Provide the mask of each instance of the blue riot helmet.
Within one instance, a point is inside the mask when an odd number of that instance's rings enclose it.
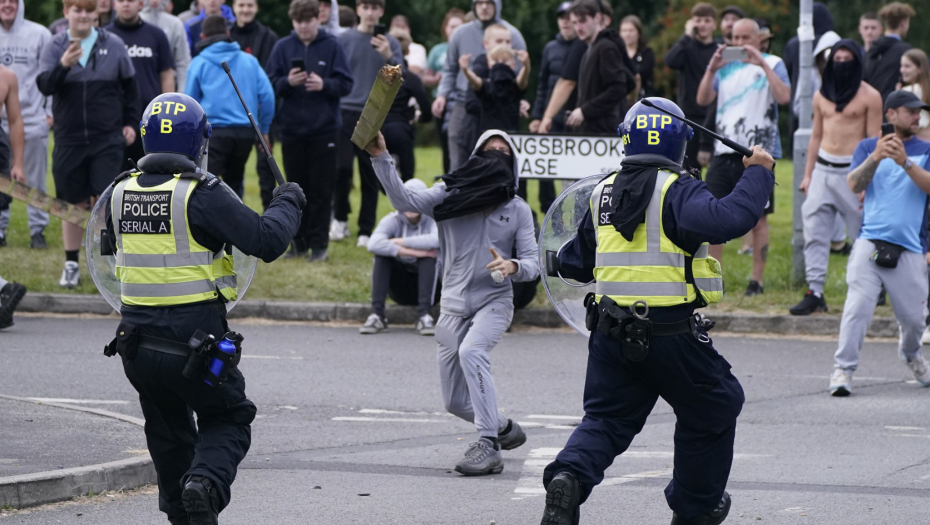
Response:
[[[618,128],[618,134],[622,137],[624,156],[650,153],[663,156],[678,164],[682,164],[688,140],[694,135],[691,127],[680,120],[663,113],[638,101],[627,113],[624,120]],[[684,114],[676,104],[667,99],[651,96],[648,100],[657,106],[683,118]]]
[[[141,139],[145,153],[173,153],[185,155],[200,165],[207,150],[207,143],[212,131],[206,115],[199,103],[189,96],[181,93],[165,93],[153,99],[146,108],[140,123]]]

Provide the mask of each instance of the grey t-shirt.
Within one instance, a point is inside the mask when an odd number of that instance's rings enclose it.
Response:
[[[355,27],[345,31],[337,37],[347,56],[354,81],[352,92],[340,100],[341,108],[352,111],[361,112],[368,98],[378,72],[384,65],[403,65],[403,59],[400,44],[393,36],[387,35],[393,54],[390,60],[386,62],[371,44],[372,34],[359,32]]]

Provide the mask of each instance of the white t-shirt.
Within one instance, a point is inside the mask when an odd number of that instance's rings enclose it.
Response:
[[[922,130],[930,126],[930,112],[922,109],[919,122],[919,129]],[[908,91],[913,93],[919,98],[923,101],[923,95],[921,86],[918,84],[913,84],[906,86],[902,87],[902,90]]]
[[[416,43],[411,43],[408,50],[408,54],[405,56],[408,67],[418,67],[425,71],[428,66],[427,53],[425,48],[423,45]]]
[[[778,105],[770,88],[768,79],[762,67],[734,60],[716,72],[713,86],[717,93],[716,129],[718,133],[744,146],[760,145],[775,158],[781,158],[782,154],[778,125]],[[787,70],[781,58],[768,54],[763,54],[764,59],[777,75],[781,81],[790,87],[790,82]],[[731,154],[736,152],[717,141],[715,155]]]

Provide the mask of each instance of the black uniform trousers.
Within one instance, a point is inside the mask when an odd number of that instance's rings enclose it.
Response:
[[[242,373],[236,368],[229,371],[227,382],[217,387],[208,386],[202,379],[190,380],[180,375],[188,358],[140,348],[132,361],[123,358],[124,373],[138,393],[145,420],[145,435],[158,477],[159,495],[159,508],[172,519],[185,519],[187,515],[182,503],[182,484],[189,475],[208,477],[217,489],[219,511],[224,509],[231,500],[230,487],[235,478],[238,466],[249,450],[251,441],[251,424],[256,414],[256,406],[245,396],[245,383]],[[198,327],[219,339],[228,329],[225,318],[225,306],[220,301],[173,308],[123,308],[123,320],[136,325],[142,334],[178,341],[187,341]],[[196,427],[192,412],[197,416]]]
[[[346,222],[351,211],[349,200],[353,177],[353,162],[357,159],[360,174],[361,188],[361,202],[358,219],[359,235],[370,236],[375,226],[379,193],[381,187],[373,168],[370,155],[352,143],[351,137],[362,113],[342,109],[342,126],[337,141],[337,177],[334,198],[334,216],[336,220]]]
[[[328,233],[336,174],[336,157],[335,136],[324,136],[299,139],[289,137],[281,142],[284,167],[288,181],[297,183],[304,191],[307,199],[307,204],[303,211],[300,226],[294,240],[295,249],[301,252],[311,249],[322,250],[327,249],[329,241]]]
[[[702,343],[690,334],[653,338],[648,356],[642,362],[632,362],[626,359],[616,341],[595,331],[589,341],[589,354],[584,395],[585,416],[555,460],[545,468],[544,481],[545,487],[558,472],[568,471],[575,475],[582,487],[581,502],[586,500],[594,486],[603,481],[604,472],[618,456],[628,448],[634,436],[641,431],[659,396],[671,405],[677,417],[674,438],[674,477],[665,490],[666,499],[671,509],[685,519],[706,514],[716,507],[723,495],[732,463],[736,421],[744,401],[743,388],[729,370],[730,364],[714,350],[712,342]]]
[[[407,122],[393,120],[385,122],[381,130],[384,137],[388,151],[396,157],[398,170],[402,181],[406,182],[415,176],[416,162],[414,150],[415,144],[415,128]]]

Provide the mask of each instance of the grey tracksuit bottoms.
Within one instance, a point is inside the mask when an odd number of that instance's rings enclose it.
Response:
[[[835,368],[853,371],[858,367],[861,348],[875,309],[877,300],[883,284],[889,295],[900,330],[899,347],[899,356],[906,362],[912,361],[920,352],[922,334],[926,326],[925,319],[928,296],[928,269],[925,255],[906,250],[902,252],[896,268],[892,269],[879,267],[871,259],[876,247],[871,241],[859,238],[855,243],[848,260],[847,275],[848,291],[841,322],[838,349],[835,355]]]
[[[436,338],[438,345],[438,360],[441,390],[447,412],[475,424],[480,436],[496,438],[501,430],[506,428],[509,420],[499,413],[494,381],[491,374],[489,354],[502,337],[512,321],[514,307],[510,301],[495,301],[485,306],[469,317],[463,317],[441,314],[436,327]]]
[[[802,206],[803,228],[805,244],[804,251],[807,283],[812,291],[822,295],[827,272],[831,242],[836,235],[836,218],[838,214],[845,223],[847,231],[851,239],[855,240],[861,227],[862,215],[858,196],[849,189],[846,178],[849,168],[835,168],[816,163],[807,196]],[[830,162],[844,164],[851,162],[851,157],[843,157],[827,154],[821,150],[819,156]]]
[[[48,168],[48,137],[27,137],[25,143],[23,165],[27,185],[46,193],[46,179]],[[49,217],[47,213],[31,206],[27,206],[28,223],[31,235],[44,231],[49,222]],[[0,236],[4,236],[10,222],[10,208],[0,212]]]

